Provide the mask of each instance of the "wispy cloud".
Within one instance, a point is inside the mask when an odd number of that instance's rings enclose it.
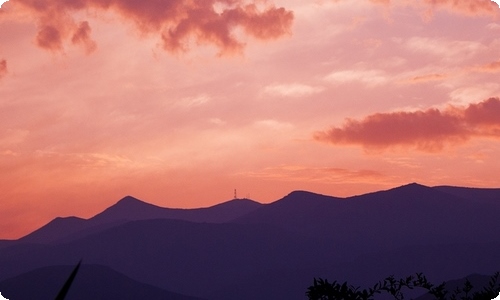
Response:
[[[470,58],[487,49],[488,47],[479,42],[471,41],[460,41],[443,39],[424,37],[412,37],[405,42],[405,46],[410,50],[436,56],[446,60],[462,60]]]
[[[491,30],[500,30],[500,24],[496,23],[489,23],[486,27]]]
[[[496,83],[497,84],[491,83],[482,84],[472,85],[455,89],[450,92],[449,96],[451,99],[451,105],[460,105],[462,106],[469,105],[475,102],[471,99],[485,99],[500,92],[500,84]]]
[[[5,130],[0,130],[0,150],[4,147],[9,147],[13,145],[21,143],[26,139],[29,134],[29,130],[17,129],[3,129]]]
[[[211,118],[207,121],[209,121],[209,123],[219,126],[222,126],[226,124],[226,121],[223,120],[219,118]]]
[[[440,81],[445,79],[449,76],[446,74],[440,74],[436,73],[432,74],[427,74],[413,77],[407,81],[414,83],[418,83],[434,81]]]
[[[337,145],[359,145],[368,149],[383,149],[396,146],[411,147],[424,151],[432,152],[442,150],[446,144],[464,142],[471,138],[478,137],[489,137],[500,138],[500,98],[491,98],[476,104],[471,104],[467,107],[450,107],[446,110],[430,109],[424,111],[406,112],[379,113],[368,116],[361,120],[348,119],[342,127],[334,127],[328,130],[315,133],[314,138],[319,141],[326,142]]]
[[[205,94],[201,94],[196,96],[183,98],[177,102],[176,101],[176,106],[182,108],[187,109],[195,107],[204,105],[211,101],[211,97]]]
[[[291,123],[278,121],[279,120],[269,119],[267,119],[263,120],[259,120],[253,123],[255,127],[260,128],[268,130],[280,130],[278,131],[284,130],[288,130],[293,128],[293,126]]]
[[[335,71],[331,73],[324,77],[325,80],[330,82],[339,84],[343,83],[358,82],[362,83],[369,87],[374,87],[380,85],[385,84],[391,79],[384,71],[375,69],[366,70],[364,69],[356,69],[354,70],[347,70]]]
[[[290,84],[275,84],[269,85],[264,88],[264,92],[271,95],[275,96],[292,97],[303,97],[308,96],[322,92],[326,88],[319,86],[314,86],[303,84],[295,83]]]

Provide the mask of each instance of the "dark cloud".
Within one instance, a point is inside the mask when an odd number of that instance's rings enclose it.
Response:
[[[40,47],[49,50],[61,50],[63,46],[62,43],[62,38],[59,29],[53,26],[48,25],[41,27],[37,34],[36,40],[36,44]]]
[[[260,6],[240,0],[86,0],[15,0],[26,10],[34,14],[38,21],[39,29],[36,41],[39,46],[45,49],[56,50],[61,50],[65,41],[70,41],[74,44],[81,44],[89,53],[95,49],[95,44],[90,37],[91,29],[90,24],[86,21],[77,22],[74,17],[77,12],[90,10],[99,11],[110,11],[118,14],[125,20],[134,24],[142,33],[157,35],[163,44],[163,48],[168,51],[176,52],[188,50],[190,42],[215,45],[221,53],[241,51],[244,46],[243,42],[234,34],[234,29],[239,28],[247,35],[262,40],[275,39],[289,33],[293,20],[293,13],[283,8],[279,8],[264,1],[259,1]]]
[[[5,59],[1,59],[3,60],[0,60],[0,79],[4,77],[7,73],[8,72],[7,67],[7,61]]]
[[[500,98],[491,98],[476,104],[471,104],[467,107],[451,107],[445,110],[431,109],[423,111],[407,112],[379,113],[368,116],[361,120],[347,119],[344,125],[340,127],[334,127],[328,130],[315,133],[314,137],[316,140],[338,145],[359,145],[369,149],[383,149],[395,146],[413,147],[425,151],[439,151],[448,143],[464,142],[471,138],[478,137],[491,137],[500,138]]]
[[[71,39],[72,43],[75,44],[80,44],[84,46],[86,50],[87,54],[93,52],[96,48],[97,47],[95,42],[90,38],[91,30],[91,29],[88,22],[85,21],[80,23],[77,29],[74,33]]]

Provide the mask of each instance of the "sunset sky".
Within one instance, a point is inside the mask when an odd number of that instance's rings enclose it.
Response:
[[[274,201],[297,189],[337,196],[349,196],[415,182],[427,185],[450,185],[500,188],[500,7],[490,0],[145,0],[10,0],[0,10],[0,238],[17,238],[60,216],[91,217],[128,194],[159,206],[191,208],[212,205],[233,198],[233,191],[263,203]]]

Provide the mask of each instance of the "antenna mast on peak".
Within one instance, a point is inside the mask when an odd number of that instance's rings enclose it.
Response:
[[[238,190],[234,189],[234,199],[237,199],[237,191]]]

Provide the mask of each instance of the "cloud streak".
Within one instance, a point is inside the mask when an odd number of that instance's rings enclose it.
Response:
[[[403,147],[411,147],[423,151],[432,152],[441,151],[446,144],[461,143],[475,137],[487,137],[500,138],[500,98],[491,98],[482,102],[464,107],[456,107],[450,106],[447,110],[429,109],[424,111],[406,112],[379,113],[368,116],[361,120],[347,119],[342,127],[334,127],[325,131],[316,132],[313,137],[319,141],[339,145],[359,145],[369,150],[378,150],[396,146]]]
[[[173,0],[167,1],[145,0],[141,1],[129,0],[80,0],[76,1],[54,0],[41,1],[35,0],[16,0],[22,10],[34,15],[38,23],[38,32],[36,38],[36,44],[41,48],[53,51],[61,51],[66,43],[70,43],[83,46],[88,53],[96,50],[96,45],[91,36],[91,27],[89,22],[84,20],[77,21],[75,16],[81,12],[94,11],[117,13],[126,21],[135,25],[142,34],[159,36],[163,49],[170,52],[184,52],[188,50],[191,43],[215,45],[219,50],[219,54],[233,53],[242,51],[245,43],[234,33],[235,29],[240,29],[248,36],[263,40],[275,39],[289,33],[293,20],[293,13],[281,7],[279,8],[265,2],[261,5],[244,2],[244,0]]]
[[[242,173],[244,176],[269,179],[304,182],[303,181],[337,182],[351,183],[368,182],[372,183],[378,181],[387,180],[387,176],[378,171],[369,169],[351,170],[343,168],[329,167],[310,167],[295,165],[279,165],[281,166],[268,167],[264,169],[256,171]]]

